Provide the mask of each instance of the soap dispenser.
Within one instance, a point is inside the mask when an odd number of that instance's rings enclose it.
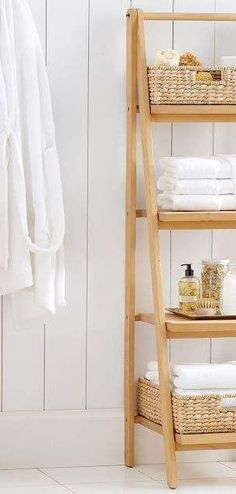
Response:
[[[185,272],[185,276],[179,280],[179,308],[181,312],[188,313],[194,313],[196,308],[197,301],[200,297],[200,280],[194,276],[194,271],[191,264],[183,264],[180,266],[186,266]]]

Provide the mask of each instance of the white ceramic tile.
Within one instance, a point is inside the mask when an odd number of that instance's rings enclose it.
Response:
[[[222,464],[214,462],[210,463],[182,463],[178,464],[177,470],[179,479],[204,479],[227,478],[236,478],[236,470],[235,471]],[[165,464],[159,464],[157,465],[145,465],[138,467],[139,471],[146,474],[151,478],[157,480],[165,480]],[[236,469],[236,461],[234,464]]]
[[[89,467],[67,468],[60,468],[42,469],[43,473],[44,472],[52,478],[64,485],[65,484],[73,484],[96,483],[134,481],[143,481],[147,480],[147,477],[136,469],[132,469],[122,466],[111,466],[109,467]]]
[[[96,484],[81,484],[77,485],[73,484],[67,487],[75,494],[159,494],[163,494],[167,490],[164,486],[159,483],[155,482],[122,482],[116,483]]]
[[[62,486],[57,485],[51,486],[41,486],[37,485],[39,486],[20,486],[4,487],[0,487],[0,494],[67,494],[72,491]]]
[[[235,479],[231,479],[219,478],[220,479],[186,480],[179,480],[178,487],[176,491],[177,494],[235,494],[236,490],[236,486]],[[160,486],[156,492],[156,494],[173,493],[173,489],[167,489],[165,484],[163,481],[163,491]]]
[[[0,470],[0,488],[15,486],[30,486],[37,485],[35,486],[47,485],[51,485],[56,483],[46,475],[38,470],[34,469],[17,469],[15,470]]]

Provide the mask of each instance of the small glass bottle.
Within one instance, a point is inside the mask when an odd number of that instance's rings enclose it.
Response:
[[[234,315],[236,314],[236,263],[229,263],[228,267],[228,271],[225,275],[223,281],[223,314]]]
[[[188,313],[194,313],[195,311],[197,302],[200,297],[200,280],[194,276],[194,271],[192,268],[191,264],[183,264],[180,266],[186,266],[185,274],[186,275],[179,280],[179,308],[181,312]]]

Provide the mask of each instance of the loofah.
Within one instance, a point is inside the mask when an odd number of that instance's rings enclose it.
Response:
[[[212,81],[213,79],[212,73],[208,72],[201,71],[197,73],[196,78],[197,81]]]
[[[163,50],[165,49],[162,49],[157,51],[155,61],[155,65],[160,66],[179,66],[179,59],[180,59],[179,55],[175,50],[169,49]]]
[[[184,66],[201,66],[202,64],[196,56],[190,52],[184,52],[180,57],[179,65]]]

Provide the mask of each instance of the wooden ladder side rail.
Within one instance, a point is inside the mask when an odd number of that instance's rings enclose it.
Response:
[[[135,332],[135,260],[136,238],[136,122],[137,84],[137,10],[131,8],[127,14],[127,150],[126,181],[126,251],[125,284],[125,389],[125,461],[127,466],[132,467],[135,461],[134,456],[135,401]]]
[[[160,259],[159,230],[157,216],[157,206],[155,174],[153,152],[151,118],[149,103],[149,96],[147,74],[146,51],[144,25],[144,16],[142,10],[138,10],[138,90],[140,111],[144,174],[146,204],[149,242],[153,297],[155,328],[157,345],[157,356],[159,365],[160,381],[160,392],[163,436],[166,462],[167,480],[169,487],[175,488],[177,481],[176,458],[174,432],[171,399],[171,389],[170,384],[168,352],[165,321],[165,312],[163,296],[163,290]]]

